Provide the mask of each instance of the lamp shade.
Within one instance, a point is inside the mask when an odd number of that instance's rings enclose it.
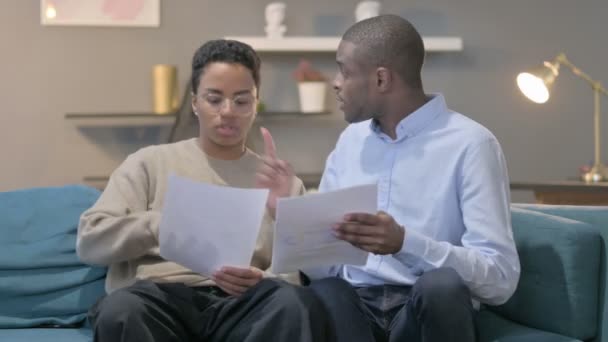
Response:
[[[546,62],[541,67],[520,73],[517,77],[517,84],[521,92],[532,101],[536,103],[546,103],[550,97],[550,90],[558,74],[559,67],[559,63]]]

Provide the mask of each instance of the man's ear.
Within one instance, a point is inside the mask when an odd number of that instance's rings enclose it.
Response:
[[[376,80],[377,84],[376,85],[379,91],[381,92],[385,92],[389,90],[392,86],[393,82],[393,78],[391,73],[391,71],[384,67],[380,67],[376,69]]]

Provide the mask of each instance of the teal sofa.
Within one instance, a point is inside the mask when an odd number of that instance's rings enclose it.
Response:
[[[83,211],[92,206],[99,196],[99,191],[85,186],[67,186],[63,187],[30,189],[8,192],[0,192],[0,341],[15,342],[72,342],[92,340],[91,332],[86,323],[86,312],[104,293],[104,286],[106,269],[85,265],[79,261],[75,251],[76,234],[79,217]]]
[[[484,307],[477,316],[477,322],[480,342],[550,342],[583,341],[608,342],[608,304],[605,296],[606,274],[607,267],[605,243],[608,238],[608,207],[540,205],[532,204],[513,204],[512,209],[512,224],[522,270],[520,280],[515,293],[506,304],[496,307]]]
[[[80,214],[97,200],[99,191],[81,185],[63,187],[29,189],[0,193],[0,341],[57,342],[92,341],[92,334],[86,322],[86,312],[104,293],[105,269],[81,264],[75,253],[76,230]],[[506,304],[496,307],[483,307],[477,316],[479,342],[576,341],[608,342],[607,309],[604,292],[606,268],[605,243],[608,233],[608,207],[579,207],[514,204],[512,208],[514,234],[522,264],[522,274],[517,291]]]

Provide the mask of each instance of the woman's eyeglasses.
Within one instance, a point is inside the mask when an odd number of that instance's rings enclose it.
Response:
[[[203,101],[204,105],[208,107],[213,114],[220,114],[226,105],[230,105],[229,112],[241,116],[247,116],[253,114],[255,109],[255,98],[253,95],[249,94],[238,95],[232,98],[226,97],[222,95],[213,93],[203,93],[196,96]]]

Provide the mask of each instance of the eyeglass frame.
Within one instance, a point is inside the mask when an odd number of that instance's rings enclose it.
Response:
[[[236,116],[243,117],[247,117],[253,115],[256,111],[256,106],[254,105],[257,99],[255,96],[248,91],[243,91],[242,93],[238,93],[232,97],[228,97],[221,94],[220,92],[216,92],[212,90],[199,94],[193,94],[193,96],[202,101],[206,105],[213,109],[213,113],[217,115],[221,114],[221,112],[226,104],[226,99],[232,104],[231,111]],[[246,112],[239,112],[238,108],[242,105],[236,102],[244,97],[246,97],[249,101],[249,97],[251,97],[251,103],[241,104],[248,107]],[[209,96],[217,96],[219,101],[216,105],[209,100]],[[254,106],[250,109],[249,106]]]

